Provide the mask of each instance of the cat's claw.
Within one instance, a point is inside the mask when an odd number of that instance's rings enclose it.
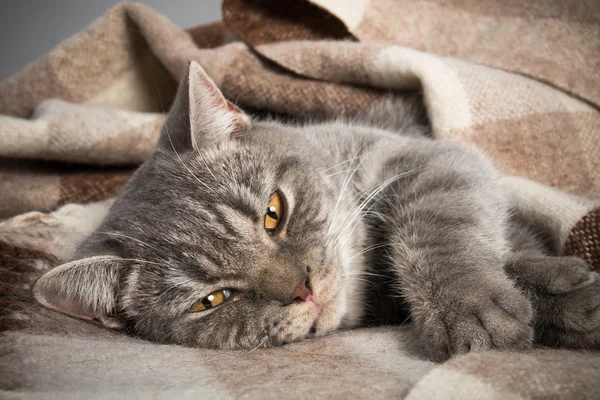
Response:
[[[455,354],[492,349],[519,350],[529,347],[533,339],[533,328],[529,325],[533,315],[530,302],[519,291],[507,282],[491,282],[487,285],[456,292],[463,294],[446,299],[427,315],[414,315],[415,325],[418,334],[422,339],[432,359],[436,361],[443,361]]]

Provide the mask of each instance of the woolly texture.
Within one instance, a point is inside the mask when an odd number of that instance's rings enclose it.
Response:
[[[600,271],[600,209],[594,209],[587,214],[582,218],[576,224],[572,229],[565,245],[565,255],[573,255],[583,259],[596,271]]]

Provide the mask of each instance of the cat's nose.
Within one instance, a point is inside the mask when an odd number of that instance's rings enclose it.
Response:
[[[294,295],[293,300],[296,301],[300,300],[301,301],[306,301],[306,300],[311,293],[310,286],[309,277],[309,273],[310,269],[307,268],[306,274],[304,278],[296,289],[294,293]]]
[[[307,300],[311,293],[311,282],[309,276],[310,269],[283,263],[280,265],[271,265],[271,268],[266,268],[260,277],[259,285],[257,290],[267,297],[286,305],[296,302],[303,302]]]

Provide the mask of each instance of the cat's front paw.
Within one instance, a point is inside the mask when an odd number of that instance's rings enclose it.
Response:
[[[538,313],[542,323],[538,325],[537,340],[544,345],[584,348],[600,348],[600,274],[588,271],[589,278],[585,284],[568,293],[558,294],[540,294],[538,298],[540,308]]]
[[[533,330],[530,325],[533,313],[530,301],[524,296],[507,280],[487,282],[474,280],[471,285],[463,285],[448,290],[444,298],[439,298],[431,302],[430,309],[422,307],[413,314],[416,330],[431,358],[436,361],[443,361],[455,354],[492,349],[518,350],[529,347],[533,339]]]
[[[505,272],[522,287],[527,290],[549,294],[560,294],[572,292],[588,285],[592,279],[589,268],[583,260],[573,257],[554,257],[541,255],[537,253],[532,254],[520,253],[516,253],[505,267]]]

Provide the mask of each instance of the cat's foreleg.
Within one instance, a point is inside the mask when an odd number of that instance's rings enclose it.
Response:
[[[530,345],[533,335],[531,326],[532,312],[530,302],[514,285],[502,269],[510,253],[506,235],[507,207],[497,184],[497,173],[485,157],[473,148],[450,142],[430,142],[427,148],[410,162],[421,164],[417,174],[401,179],[389,186],[384,195],[389,226],[390,256],[398,281],[400,293],[408,303],[417,335],[432,358],[436,360],[444,360],[453,354],[486,349],[520,349]],[[399,155],[397,164],[401,170],[411,155]]]

